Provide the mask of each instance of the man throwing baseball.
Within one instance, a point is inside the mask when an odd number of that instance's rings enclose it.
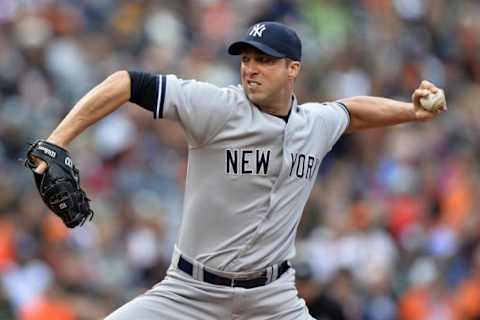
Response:
[[[261,22],[249,28],[242,39],[230,45],[228,53],[240,56],[241,85],[219,88],[211,84],[192,80],[183,80],[174,75],[153,75],[140,72],[119,71],[113,74],[83,97],[48,138],[47,142],[64,148],[86,128],[130,101],[152,112],[155,119],[168,119],[179,122],[185,131],[189,146],[188,166],[182,224],[170,267],[164,280],[108,316],[107,320],[154,319],[277,319],[312,319],[303,300],[298,297],[294,281],[294,271],[288,262],[295,254],[294,242],[298,224],[322,160],[343,133],[410,122],[430,120],[446,110],[445,99],[438,110],[427,111],[421,107],[419,99],[440,90],[426,80],[412,93],[412,103],[376,97],[353,97],[326,103],[300,103],[294,93],[294,83],[301,69],[302,50],[300,39],[292,29],[277,22]],[[38,174],[45,174],[46,164],[34,157]]]

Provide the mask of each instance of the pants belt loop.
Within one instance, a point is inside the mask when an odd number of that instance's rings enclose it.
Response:
[[[198,275],[197,273],[198,279],[198,280],[203,282],[204,280],[204,270],[203,266],[199,265],[198,264],[197,270],[198,268]]]
[[[194,279],[199,281],[203,281],[203,267],[199,264],[196,262],[194,262],[193,265],[193,272],[192,276]]]
[[[271,281],[275,281],[278,277],[278,272],[279,266],[280,265],[276,264],[272,266],[272,276]]]
[[[180,252],[176,246],[175,245],[172,256],[172,260],[171,265],[175,270],[178,269],[178,265],[180,257]]]
[[[266,282],[267,284],[273,282],[272,276],[273,274],[273,268],[271,266],[266,269],[266,278],[267,278]]]
[[[193,279],[198,280],[199,280],[198,277],[198,270],[199,268],[197,263],[193,262],[192,277]]]

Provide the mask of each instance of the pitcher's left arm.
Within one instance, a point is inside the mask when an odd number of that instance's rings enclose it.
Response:
[[[431,92],[435,93],[440,89],[428,81],[424,80],[416,90],[412,93],[412,102],[403,102],[391,99],[378,97],[366,96],[359,96],[338,100],[346,106],[350,114],[350,122],[346,132],[353,132],[366,129],[390,126],[407,122],[418,121],[425,121],[433,119],[441,113],[447,110],[446,102],[442,107],[435,111],[426,111],[420,104],[420,99]]]

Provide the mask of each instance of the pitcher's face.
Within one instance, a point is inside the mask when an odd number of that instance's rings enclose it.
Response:
[[[257,105],[265,105],[275,100],[277,94],[287,87],[289,79],[289,64],[286,58],[278,58],[267,55],[258,50],[247,46],[241,56],[241,64],[240,68],[241,76],[241,81],[246,94],[250,101]]]

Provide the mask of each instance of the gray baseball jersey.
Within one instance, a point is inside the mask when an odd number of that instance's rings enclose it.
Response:
[[[295,256],[294,242],[297,228],[304,207],[313,186],[321,161],[348,126],[349,120],[348,110],[339,102],[298,104],[292,97],[292,107],[288,122],[276,116],[263,112],[248,100],[241,86],[222,88],[206,83],[192,80],[182,80],[173,75],[160,75],[158,83],[158,98],[154,110],[154,117],[178,121],[185,131],[189,146],[188,166],[182,223],[177,244],[183,254],[210,268],[228,272],[239,272],[259,270]]]

